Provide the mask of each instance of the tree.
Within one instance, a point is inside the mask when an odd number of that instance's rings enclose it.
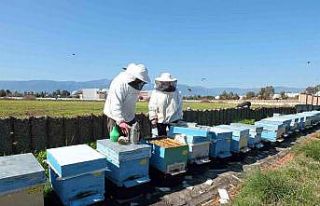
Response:
[[[273,86],[269,86],[261,88],[258,94],[259,94],[260,99],[264,99],[266,100],[271,99],[271,98],[274,94],[275,93],[274,90]]]
[[[6,96],[11,96],[12,94],[12,93],[8,88],[6,91]]]
[[[2,89],[0,91],[0,97],[5,97],[6,95],[6,91]]]
[[[62,90],[61,95],[61,97],[69,97],[71,93],[70,92],[66,90]]]
[[[220,93],[220,98],[221,100],[225,100],[228,99],[228,93],[225,91],[223,91],[221,95]]]
[[[13,94],[14,97],[23,97],[23,94],[18,92],[19,91],[15,91]]]
[[[305,92],[308,94],[315,94],[320,91],[320,85],[318,85],[314,87],[312,86],[310,86],[305,89]]]
[[[255,92],[251,91],[249,91],[248,93],[247,91],[245,98],[247,99],[251,99],[255,97],[256,96]]]
[[[317,91],[316,87],[307,87],[305,90],[306,93],[309,94],[315,94]]]
[[[220,93],[220,99],[223,100],[236,100],[240,99],[239,95],[235,93],[231,92],[227,93],[229,92],[223,91],[221,95]]]
[[[288,97],[284,91],[280,92],[281,99],[288,99]]]

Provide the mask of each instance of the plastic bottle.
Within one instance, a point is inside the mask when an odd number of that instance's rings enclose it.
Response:
[[[114,126],[111,132],[110,133],[110,137],[111,141],[116,142],[117,142],[119,137],[120,137],[120,133],[117,126]]]

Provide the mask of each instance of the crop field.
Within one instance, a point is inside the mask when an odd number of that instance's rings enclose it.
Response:
[[[103,101],[99,102],[95,101],[59,101],[22,100],[0,100],[0,117],[5,117],[12,116],[16,117],[35,116],[41,116],[45,115],[52,116],[77,116],[89,114],[93,114],[97,115],[102,114],[104,103]],[[202,110],[205,109],[209,109],[226,108],[235,107],[235,104],[224,103],[218,102],[210,103],[190,102],[186,102],[183,105],[185,110],[188,106],[192,109],[198,109]],[[138,102],[136,112],[139,113],[146,113],[148,110],[148,102]]]

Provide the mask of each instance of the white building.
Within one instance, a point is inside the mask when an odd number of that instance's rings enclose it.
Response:
[[[139,100],[142,101],[148,101],[150,99],[151,93],[153,91],[144,90],[146,91],[140,91],[139,96]]]
[[[275,99],[273,100],[277,99],[281,99],[281,95],[279,94],[273,94],[272,99]]]
[[[298,94],[300,93],[296,93],[288,92],[290,93],[286,93],[284,94],[290,98],[294,98],[300,95]]]
[[[98,91],[100,90],[96,88],[88,88],[86,89],[82,89],[82,96],[81,94],[80,99],[85,100],[98,100],[99,98]]]

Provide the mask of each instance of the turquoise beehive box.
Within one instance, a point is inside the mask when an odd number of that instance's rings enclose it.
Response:
[[[150,165],[154,168],[166,175],[176,175],[181,174],[186,172],[186,168],[187,164],[189,151],[188,150],[188,145],[180,143],[180,142],[167,138],[168,139],[157,140],[148,142],[151,144],[152,148],[152,153],[150,161]]]

